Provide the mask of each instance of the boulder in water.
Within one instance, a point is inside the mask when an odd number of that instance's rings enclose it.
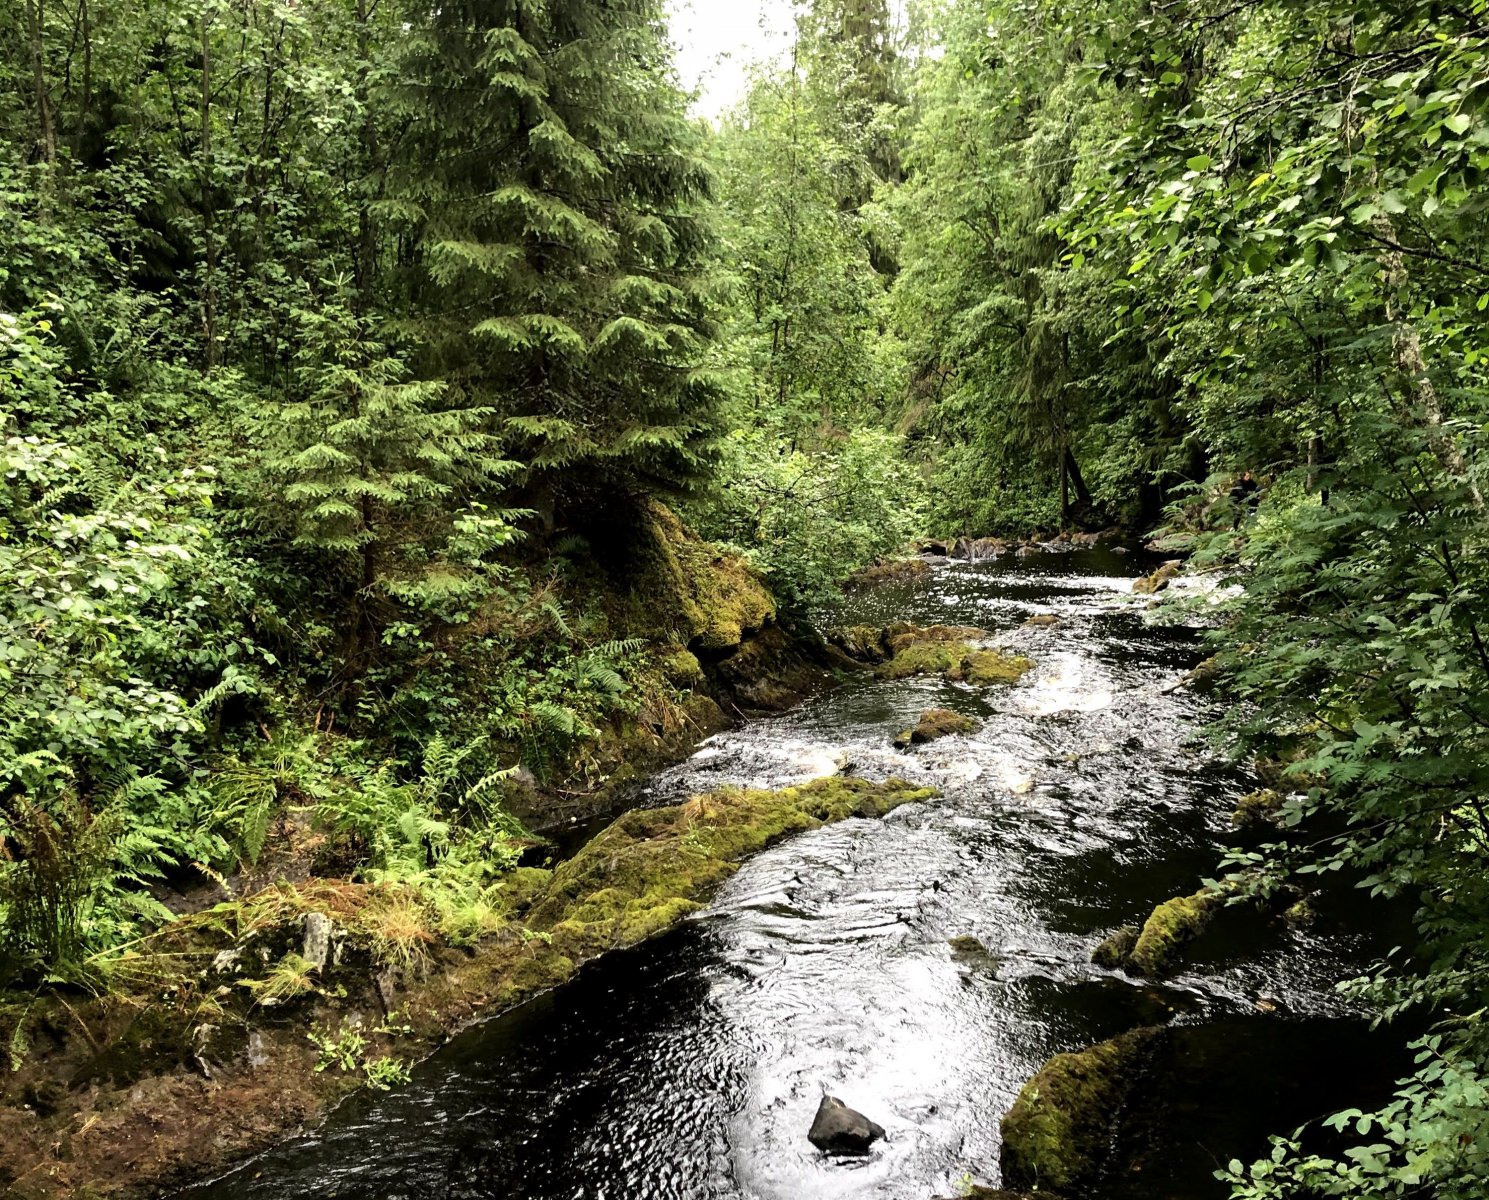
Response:
[[[1179,560],[1169,560],[1149,575],[1135,581],[1132,586],[1133,593],[1151,595],[1167,588],[1180,573],[1182,564]]]
[[[1026,1083],[1002,1123],[1001,1163],[1003,1180],[1009,1187],[1048,1189],[1061,1194],[1092,1195],[1108,1159],[1115,1124],[1128,1095],[1165,1031],[1146,1027],[1078,1052],[1057,1054]]]
[[[883,1128],[862,1114],[850,1108],[837,1098],[824,1095],[808,1134],[808,1140],[819,1149],[829,1153],[848,1154],[862,1154],[868,1151],[873,1142],[886,1136]]]
[[[930,708],[922,713],[916,726],[900,731],[892,740],[898,749],[907,749],[913,745],[923,744],[949,735],[968,732],[976,727],[976,722],[968,717],[943,708]]]
[[[1126,965],[1138,941],[1140,930],[1136,925],[1126,925],[1117,930],[1100,943],[1092,953],[1091,959],[1094,964],[1107,969],[1117,969]]]

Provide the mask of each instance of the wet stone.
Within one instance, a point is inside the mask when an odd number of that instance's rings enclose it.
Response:
[[[886,1136],[883,1128],[859,1112],[846,1106],[840,1099],[824,1095],[807,1136],[814,1146],[828,1153],[845,1154],[865,1154],[874,1142]]]

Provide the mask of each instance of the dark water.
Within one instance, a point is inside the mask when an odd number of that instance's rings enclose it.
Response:
[[[1245,787],[1196,743],[1206,702],[1169,686],[1200,656],[1191,633],[1151,626],[1129,594],[1134,561],[1095,551],[993,564],[950,564],[922,588],[875,592],[851,618],[980,624],[1039,666],[1017,687],[979,691],[938,681],[854,681],[793,713],[713,738],[689,761],[657,777],[645,799],[656,804],[727,783],[780,785],[836,770],[933,782],[945,796],[876,821],[853,820],[799,837],[751,859],[700,917],[655,942],[591,965],[568,986],[465,1035],[416,1070],[412,1085],[388,1097],[354,1097],[314,1136],[292,1142],[189,1196],[260,1200],[522,1197],[538,1200],[780,1200],[954,1196],[965,1178],[996,1181],[1000,1118],[1025,1080],[1051,1055],[1139,1025],[1174,1020],[1188,1029],[1179,1056],[1193,1076],[1134,1104],[1132,1142],[1110,1196],[1180,1200],[1223,1196],[1214,1163],[1264,1150],[1266,1135],[1342,1103],[1371,1054],[1359,1026],[1330,988],[1366,953],[1360,935],[1267,928],[1207,939],[1184,975],[1165,985],[1140,984],[1088,962],[1095,941],[1211,872],[1234,798]],[[890,1135],[864,1160],[821,1157],[803,1136],[824,1090],[869,1113]],[[888,739],[932,704],[978,717],[981,729],[900,755]],[[955,954],[946,940],[972,934],[988,953]],[[1060,614],[1058,628],[1024,627],[1033,612]]]

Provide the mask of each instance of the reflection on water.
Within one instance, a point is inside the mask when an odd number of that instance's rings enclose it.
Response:
[[[962,1177],[996,1178],[999,1120],[1023,1082],[1049,1055],[1152,1021],[1244,1021],[1250,1063],[1273,1063],[1271,1093],[1252,1080],[1226,1111],[1201,1105],[1167,1130],[1183,1151],[1147,1162],[1146,1197],[1216,1197],[1209,1156],[1260,1150],[1257,1119],[1301,1120],[1326,1100],[1279,1084],[1304,1046],[1320,1056],[1355,1042],[1355,1027],[1329,987],[1363,952],[1354,935],[1269,931],[1245,939],[1209,938],[1185,975],[1158,987],[1093,967],[1088,952],[1097,939],[1210,872],[1239,783],[1194,743],[1205,702],[1168,686],[1200,656],[1187,633],[1147,627],[1129,591],[1139,565],[1101,551],[939,568],[929,585],[874,592],[857,600],[847,619],[979,624],[1040,664],[1019,686],[984,691],[936,680],[854,680],[794,713],[721,735],[651,783],[642,802],[658,804],[726,784],[777,786],[844,769],[873,779],[896,775],[941,787],[943,799],[898,810],[884,821],[853,820],[793,839],[750,860],[698,918],[656,942],[587,967],[573,984],[466,1035],[416,1070],[413,1085],[390,1097],[353,1099],[315,1136],[286,1146],[190,1196],[264,1200],[525,1197],[537,1200],[920,1198],[954,1194]],[[865,1159],[840,1162],[815,1153],[804,1135],[824,1090],[869,1113],[890,1135]],[[977,717],[977,731],[900,754],[888,739],[933,704]],[[948,938],[972,934],[987,953],[952,952]],[[1037,612],[1057,615],[1054,626],[1024,625]],[[1279,1015],[1257,1016],[1261,996]]]

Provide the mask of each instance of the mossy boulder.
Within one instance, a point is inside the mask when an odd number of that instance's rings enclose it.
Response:
[[[1176,897],[1157,906],[1144,924],[1124,964],[1134,974],[1148,978],[1165,978],[1176,969],[1184,949],[1205,930],[1225,903],[1224,895],[1208,890],[1201,890],[1191,895]]]
[[[947,677],[979,685],[998,683],[1015,683],[1034,666],[1033,661],[1025,656],[1008,654],[994,649],[974,649],[967,654],[959,665],[959,670]]]
[[[1182,564],[1177,559],[1166,562],[1152,573],[1135,581],[1132,588],[1135,594],[1151,595],[1167,588],[1180,573]]]
[[[894,778],[882,783],[835,777],[777,791],[727,790],[695,797],[684,804],[663,809],[637,810],[622,816],[554,871],[548,888],[530,912],[529,928],[551,939],[554,948],[577,962],[614,947],[632,945],[672,927],[698,908],[703,899],[734,872],[743,858],[786,836],[852,816],[879,817],[901,805],[936,795],[934,789],[919,788]]]
[[[890,654],[886,632],[883,627],[864,625],[835,627],[827,632],[826,641],[848,658],[862,664],[877,664],[886,661]]]
[[[746,637],[739,647],[710,663],[709,674],[722,700],[737,709],[755,713],[784,711],[825,685],[831,677],[820,658],[815,655],[810,645],[793,637],[779,626],[773,625]]]
[[[664,679],[669,683],[677,687],[688,688],[696,687],[703,682],[704,676],[701,664],[697,656],[685,648],[675,647],[659,656],[657,665]]]
[[[976,728],[977,724],[973,719],[943,708],[932,708],[924,711],[914,727],[900,731],[892,741],[897,748],[906,749],[913,745],[927,743],[947,736],[968,732]]]
[[[1156,1027],[1133,1031],[1084,1050],[1055,1055],[1025,1085],[1002,1123],[1001,1169],[1004,1183],[1013,1188],[1077,1195],[1096,1195],[1117,1119],[1128,1094],[1165,1031]]]
[[[831,643],[854,660],[872,665],[883,678],[900,679],[921,675],[939,675],[950,680],[981,684],[1015,682],[1034,665],[1030,659],[998,650],[978,647],[973,644],[990,636],[987,630],[969,626],[918,626],[902,622],[879,629],[863,626],[843,627],[828,634]]]
[[[930,563],[920,557],[900,560],[889,560],[881,559],[858,571],[847,580],[847,587],[855,589],[860,589],[889,584],[921,583],[930,578],[932,571]]]
[[[1246,794],[1238,800],[1232,816],[1233,825],[1239,830],[1257,830],[1276,826],[1284,799],[1281,793],[1273,789],[1264,788]]]
[[[1120,928],[1103,940],[1092,953],[1091,960],[1095,965],[1112,970],[1118,969],[1126,965],[1138,941],[1140,931],[1137,926],[1128,925]]]
[[[632,545],[626,561],[630,572],[631,592],[626,626],[651,637],[668,631],[690,648],[708,653],[738,646],[747,633],[761,629],[775,618],[775,602],[754,569],[740,556],[720,549],[696,536],[671,509],[655,500],[644,500],[633,518]]]

